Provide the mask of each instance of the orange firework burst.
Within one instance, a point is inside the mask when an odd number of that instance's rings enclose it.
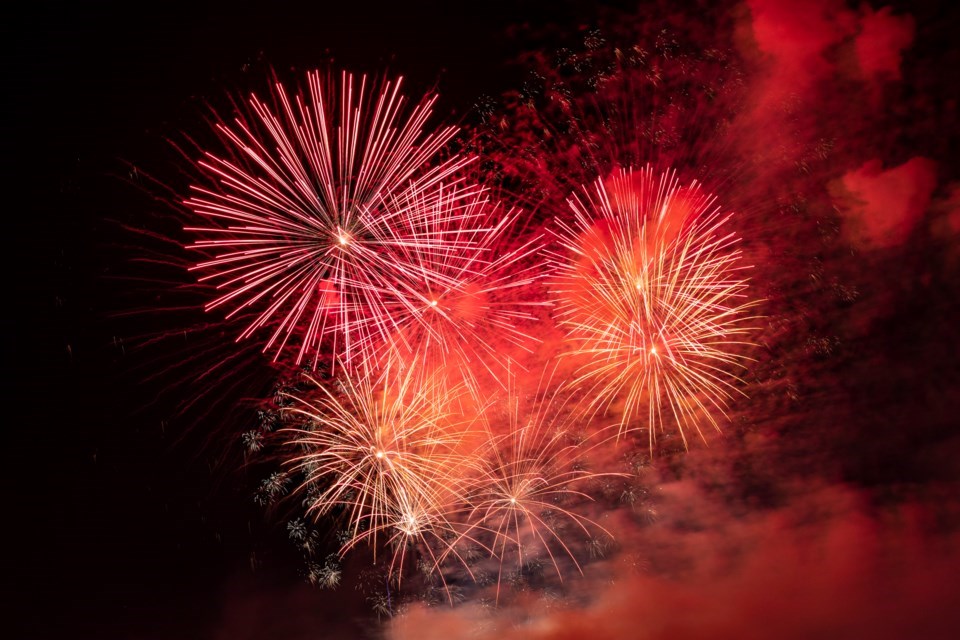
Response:
[[[421,536],[430,531],[448,528],[444,514],[457,499],[456,482],[470,462],[457,451],[470,432],[470,422],[450,409],[463,388],[449,389],[436,378],[423,380],[410,370],[401,375],[389,367],[377,377],[363,376],[357,382],[347,379],[339,383],[338,394],[319,384],[316,399],[294,398],[298,405],[288,410],[305,418],[306,427],[289,430],[304,453],[290,460],[296,469],[303,471],[306,479],[302,488],[312,489],[309,511],[317,517],[341,508],[350,537],[341,548],[342,555],[362,541],[370,541],[376,553],[378,537],[386,534],[389,539]]]
[[[448,181],[473,158],[454,155],[441,162],[433,162],[457,130],[451,126],[429,134],[424,132],[436,96],[408,108],[398,82],[386,82],[371,92],[366,79],[343,74],[339,98],[334,87],[317,72],[307,74],[307,93],[290,96],[278,82],[273,105],[252,96],[249,101],[250,115],[216,127],[224,142],[226,155],[206,154],[198,164],[209,185],[196,187],[185,203],[206,224],[188,229],[202,238],[190,247],[205,251],[211,256],[194,267],[223,293],[206,306],[231,308],[229,315],[252,310],[254,319],[239,336],[245,338],[262,329],[271,329],[265,348],[278,356],[288,347],[295,350],[297,363],[320,356],[324,339],[331,338],[334,356],[350,368],[360,361],[355,343],[363,343],[369,332],[386,332],[384,297],[398,294],[396,283],[421,278],[420,271],[458,248],[431,234],[437,222],[428,217],[448,210],[443,208],[394,207],[387,203],[428,204],[440,182]],[[422,201],[394,197],[414,188]],[[413,250],[419,259],[415,266],[399,258]],[[470,189],[451,189],[446,193],[469,194]]]
[[[590,414],[615,407],[620,410],[620,433],[630,429],[645,407],[651,449],[658,431],[672,419],[686,444],[686,429],[693,428],[703,437],[700,424],[704,420],[719,429],[715,413],[723,414],[740,378],[729,370],[749,359],[739,352],[750,329],[748,313],[757,303],[747,297],[748,280],[743,274],[737,235],[723,229],[731,214],[721,212],[712,195],[702,192],[697,181],[683,188],[673,171],[657,175],[649,165],[639,171],[619,170],[608,180],[599,180],[568,201],[574,215],[572,224],[559,220],[557,237],[566,254],[553,256],[556,272],[554,284],[559,320],[583,361],[571,384],[586,391],[585,407]]]

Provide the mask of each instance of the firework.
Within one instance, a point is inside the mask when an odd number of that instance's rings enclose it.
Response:
[[[388,531],[412,535],[419,534],[457,498],[453,488],[468,462],[457,451],[470,432],[470,421],[450,410],[462,388],[450,389],[437,378],[423,379],[411,370],[399,375],[389,367],[378,376],[361,376],[355,381],[347,377],[338,382],[336,390],[317,384],[316,398],[295,398],[296,405],[286,410],[303,422],[304,427],[286,430],[303,452],[290,460],[292,467],[304,473],[306,479],[300,489],[312,488],[308,511],[318,517],[336,510],[341,511],[349,534],[340,551],[345,553],[362,541],[370,541],[376,551],[379,536]]]
[[[498,558],[497,599],[508,558],[516,558],[515,571],[520,573],[544,554],[562,582],[561,558],[566,557],[580,571],[573,540],[580,534],[589,540],[597,530],[609,536],[598,524],[574,510],[572,503],[593,500],[585,491],[587,483],[604,476],[617,476],[621,474],[589,472],[584,465],[585,456],[604,440],[598,436],[577,440],[567,427],[565,406],[553,395],[523,403],[513,388],[508,397],[505,418],[507,429],[504,434],[487,424],[487,446],[477,454],[480,459],[480,473],[471,479],[468,494],[472,539],[487,540],[490,554]]]
[[[507,249],[505,237],[520,215],[518,210],[506,211],[483,190],[478,190],[467,197],[455,191],[441,189],[438,197],[425,198],[419,191],[409,191],[404,197],[413,199],[412,203],[397,203],[396,209],[410,208],[421,211],[432,224],[425,232],[443,245],[434,251],[424,252],[420,246],[401,247],[403,261],[414,266],[419,276],[398,284],[399,294],[388,300],[385,321],[390,323],[390,340],[380,344],[378,360],[393,359],[430,370],[440,367],[458,373],[481,405],[483,401],[477,374],[485,370],[495,382],[504,378],[501,366],[509,357],[506,347],[514,346],[526,351],[535,340],[522,326],[537,319],[532,310],[548,303],[530,298],[529,287],[544,275],[541,266],[530,260],[541,249],[539,237]]]
[[[251,311],[253,318],[237,339],[270,329],[264,351],[273,351],[275,359],[288,348],[295,350],[297,364],[309,359],[315,364],[325,338],[332,338],[331,351],[348,367],[358,361],[355,343],[362,342],[367,332],[385,330],[383,296],[397,293],[397,282],[420,278],[420,272],[456,249],[430,233],[439,223],[429,217],[448,210],[435,207],[392,206],[388,203],[430,205],[433,187],[452,179],[472,158],[454,155],[438,163],[434,160],[457,131],[452,127],[424,133],[436,96],[429,96],[411,108],[400,92],[401,81],[385,82],[372,91],[366,79],[343,74],[338,100],[333,85],[316,72],[307,74],[307,92],[291,96],[277,82],[273,105],[251,96],[248,116],[216,125],[227,154],[206,153],[198,166],[207,179],[207,186],[196,186],[185,204],[207,224],[187,228],[202,238],[190,246],[211,256],[194,267],[221,292],[206,308],[228,308],[228,316]],[[414,250],[420,259],[416,266],[403,261],[398,256]],[[420,199],[396,197],[411,187]],[[471,189],[448,189],[445,194],[469,194]]]
[[[729,371],[748,359],[738,352],[750,330],[748,311],[757,303],[747,298],[748,281],[743,274],[737,236],[723,227],[731,215],[721,212],[714,197],[704,193],[696,182],[682,188],[674,171],[657,175],[649,165],[640,171],[618,170],[608,181],[600,180],[568,201],[574,215],[571,224],[559,219],[557,238],[566,255],[554,254],[557,316],[583,363],[570,383],[586,391],[586,411],[593,413],[614,407],[620,410],[620,433],[631,428],[645,408],[651,449],[657,433],[672,419],[686,444],[686,431],[693,428],[703,437],[700,425],[704,420],[718,429],[716,414],[726,415],[727,402],[738,391],[736,374]]]

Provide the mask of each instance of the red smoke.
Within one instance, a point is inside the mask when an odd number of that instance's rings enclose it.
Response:
[[[901,165],[884,171],[881,160],[872,159],[857,169],[845,173],[839,181],[830,186],[839,211],[844,217],[846,230],[850,241],[859,247],[868,248],[887,247],[904,242],[915,225],[928,210],[936,183],[936,168],[934,163],[927,158],[915,157]]]
[[[721,526],[693,532],[678,530],[666,522],[658,533],[662,540],[643,540],[648,549],[668,541],[693,563],[671,577],[648,575],[616,566],[594,568],[577,590],[588,589],[589,603],[581,607],[533,598],[496,616],[470,607],[444,611],[416,609],[394,622],[392,637],[398,640],[426,640],[456,637],[551,640],[605,639],[666,640],[706,638],[749,640],[753,639],[864,638],[879,640],[903,638],[952,639],[960,619],[953,602],[960,585],[959,539],[932,537],[928,530],[937,510],[927,507],[903,507],[872,515],[855,494],[841,488],[813,492],[799,506],[740,519],[717,513],[704,515],[702,502],[687,515]]]

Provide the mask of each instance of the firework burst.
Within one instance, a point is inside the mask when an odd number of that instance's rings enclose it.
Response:
[[[230,308],[228,316],[251,311],[253,318],[237,339],[270,330],[264,349],[278,357],[288,348],[296,351],[295,362],[316,361],[325,338],[332,338],[331,352],[348,367],[360,361],[357,347],[371,331],[386,331],[384,296],[397,293],[397,282],[420,278],[420,271],[458,248],[430,234],[439,222],[429,218],[449,210],[430,206],[434,186],[449,180],[472,159],[457,155],[435,162],[456,131],[452,126],[424,133],[436,96],[428,97],[411,108],[400,91],[400,81],[384,83],[372,90],[365,79],[344,73],[339,91],[317,71],[307,75],[307,92],[291,95],[277,82],[273,105],[253,96],[249,99],[249,116],[216,125],[226,148],[225,156],[207,152],[197,165],[207,179],[207,186],[196,186],[185,204],[207,224],[187,228],[201,238],[191,246],[211,256],[194,267],[221,292],[206,308]],[[412,251],[421,259],[415,266],[398,257]],[[412,187],[419,195],[417,199],[396,197]],[[471,189],[447,189],[446,194],[469,194]]]
[[[608,181],[600,180],[568,201],[574,215],[571,224],[559,219],[556,236],[565,253],[554,255],[557,316],[583,362],[570,384],[586,391],[585,409],[591,414],[610,408],[620,409],[620,433],[632,429],[645,408],[651,448],[666,422],[672,421],[687,444],[686,431],[692,428],[703,437],[700,424],[704,421],[719,429],[716,414],[725,415],[728,400],[739,391],[733,369],[748,359],[737,350],[747,343],[742,337],[750,331],[748,313],[757,303],[747,297],[748,281],[743,274],[737,235],[723,228],[731,214],[722,213],[714,197],[702,192],[696,181],[683,188],[673,171],[657,175],[649,165],[640,171],[618,170]]]
[[[523,326],[537,319],[532,310],[549,303],[529,297],[529,287],[544,275],[541,265],[532,260],[541,249],[539,236],[507,249],[505,237],[520,215],[519,209],[506,211],[484,190],[477,190],[467,197],[458,192],[441,189],[437,196],[427,196],[411,189],[404,197],[413,199],[412,203],[397,203],[396,209],[409,208],[422,211],[431,222],[426,234],[454,250],[426,252],[415,246],[402,247],[402,259],[420,275],[397,284],[401,294],[392,297],[385,317],[391,328],[389,341],[380,343],[378,361],[395,360],[431,370],[441,367],[460,375],[480,405],[484,402],[478,379],[480,372],[490,373],[490,380],[499,382],[504,376],[500,366],[510,359],[506,347],[515,347],[527,351],[535,340]]]
[[[567,558],[579,572],[575,542],[577,534],[588,540],[598,531],[610,535],[595,522],[577,512],[571,503],[593,500],[585,490],[588,483],[604,476],[617,476],[621,474],[590,472],[583,465],[587,454],[602,442],[602,438],[576,440],[566,427],[564,406],[554,394],[522,403],[515,391],[511,388],[504,417],[508,428],[504,434],[487,424],[487,444],[478,454],[481,472],[470,480],[467,494],[472,539],[487,540],[490,554],[498,558],[497,600],[505,569],[511,566],[511,558],[516,558],[515,571],[520,574],[528,565],[546,558],[562,582],[562,558]]]
[[[378,538],[386,533],[392,541],[404,536],[418,536],[441,525],[448,505],[456,501],[458,479],[470,462],[457,451],[470,434],[470,421],[450,409],[463,387],[451,389],[437,378],[425,379],[409,370],[400,375],[389,367],[378,376],[360,376],[356,382],[346,377],[335,391],[318,384],[315,398],[295,398],[296,405],[287,410],[304,423],[304,427],[286,430],[303,453],[292,458],[289,463],[306,477],[300,489],[312,489],[308,511],[317,517],[335,511],[341,512],[349,535],[341,547],[342,555],[364,540],[371,543],[376,554]]]

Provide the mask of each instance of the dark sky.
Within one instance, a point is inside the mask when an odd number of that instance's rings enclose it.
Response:
[[[130,165],[161,178],[174,164],[165,140],[200,122],[207,104],[221,105],[231,91],[261,89],[268,69],[302,71],[328,62],[360,72],[401,72],[417,90],[438,86],[443,111],[463,118],[481,95],[498,95],[521,84],[524,74],[510,63],[525,47],[522,25],[552,25],[559,33],[577,33],[597,15],[592,2],[494,2],[464,3],[304,3],[270,2],[241,8],[234,3],[99,3],[92,9],[77,3],[38,3],[6,11],[3,29],[5,112],[3,123],[5,221],[14,227],[6,259],[8,291],[3,319],[7,439],[3,567],[6,613],[0,623],[14,637],[245,637],[243,610],[282,601],[303,618],[272,621],[272,628],[291,637],[339,618],[341,626],[324,628],[350,636],[363,627],[336,608],[354,611],[357,598],[320,599],[297,578],[297,560],[251,503],[245,474],[209,468],[213,457],[196,438],[179,441],[161,426],[171,413],[167,399],[148,404],[157,389],[141,384],[119,339],[132,326],[119,321],[125,284],[116,279],[132,241],[117,226],[162,211],[129,172]],[[920,398],[927,385],[915,375],[919,367],[900,367],[898,375],[911,382],[899,387],[876,373],[872,359],[845,370],[870,382],[841,382],[852,412],[868,393],[883,393],[904,426],[919,418],[938,421],[935,438],[945,439],[957,391],[951,386],[935,400]],[[928,322],[911,310],[924,308],[923,293],[906,293],[898,291],[913,306],[877,320],[892,337],[905,322],[919,332],[881,355],[893,363],[938,350],[924,331],[950,349],[959,345],[949,321],[957,306],[946,299],[931,304],[942,315]],[[922,475],[905,466],[879,469],[859,457],[852,475],[865,484]],[[956,23],[954,15],[931,3],[918,10],[922,26]],[[944,39],[923,49],[935,90],[945,82],[930,66],[938,45],[956,61],[954,46]],[[940,177],[958,179],[956,158],[941,150],[930,153],[941,166]],[[949,462],[929,453],[946,483],[949,502],[957,479]],[[933,376],[952,385],[943,353],[937,354]],[[939,294],[957,290],[933,275]],[[139,297],[137,311],[149,310],[149,296]],[[860,345],[878,352],[879,337]],[[254,553],[260,568],[249,571]]]

